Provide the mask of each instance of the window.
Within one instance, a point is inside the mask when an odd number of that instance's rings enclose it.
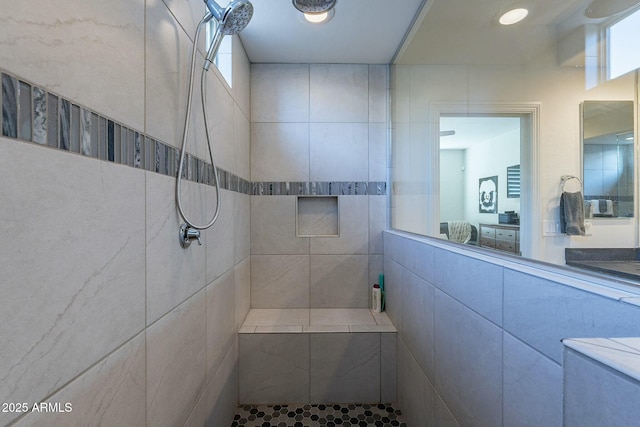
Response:
[[[222,41],[214,59],[214,63],[222,76],[223,76],[229,87],[232,87],[232,47],[233,41],[231,36],[225,36]],[[210,45],[215,32],[215,20],[213,19],[206,24],[206,29],[207,49]]]
[[[614,79],[636,69],[640,68],[640,9],[610,25],[607,32],[608,61],[608,79]]]

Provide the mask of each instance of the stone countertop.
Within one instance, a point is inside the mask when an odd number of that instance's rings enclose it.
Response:
[[[593,271],[612,275],[629,280],[636,281],[640,281],[640,252],[638,248],[565,248],[565,259],[567,265]]]
[[[640,381],[640,338],[633,338],[594,338],[564,339],[563,344],[567,347],[603,364],[636,380]]]

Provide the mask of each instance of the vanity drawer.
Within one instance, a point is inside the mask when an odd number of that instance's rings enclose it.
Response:
[[[480,246],[482,247],[495,248],[496,242],[497,241],[493,238],[489,238],[482,236],[480,238]]]
[[[517,245],[515,241],[497,240],[496,238],[495,245],[495,249],[513,253],[517,253]]]

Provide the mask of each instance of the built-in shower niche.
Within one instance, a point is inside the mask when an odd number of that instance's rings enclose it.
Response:
[[[298,196],[296,206],[296,233],[297,237],[339,237],[339,200],[337,196]]]

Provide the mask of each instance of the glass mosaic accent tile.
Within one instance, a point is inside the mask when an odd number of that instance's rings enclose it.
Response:
[[[127,127],[107,117],[15,76],[0,70],[2,87],[0,94],[2,136],[48,146],[109,162],[125,165],[173,177],[177,176],[180,159],[180,150],[133,129]],[[311,195],[333,196],[356,195],[387,195],[387,184],[383,182],[251,182],[221,168],[217,168],[217,180],[211,164],[186,152],[182,177],[188,180],[212,186],[218,181],[221,189],[237,192],[248,195]]]
[[[371,427],[389,427],[396,426],[407,427],[400,410],[388,404],[334,404],[330,405],[316,404],[301,404],[299,405],[245,405],[238,407],[231,427],[323,427],[346,426]]]

